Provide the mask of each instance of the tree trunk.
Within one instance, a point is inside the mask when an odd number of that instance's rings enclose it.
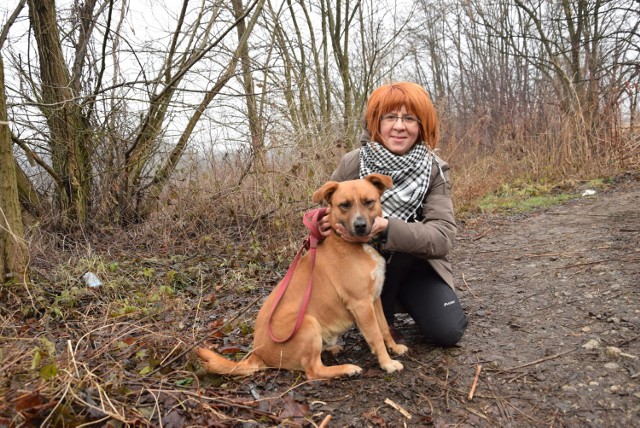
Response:
[[[251,62],[248,44],[244,36],[247,31],[244,15],[244,10],[242,4],[242,0],[231,0],[234,17],[238,22],[236,29],[239,42],[237,51],[241,62],[242,76],[242,82],[246,100],[248,124],[250,132],[251,143],[253,154],[254,167],[259,166],[262,162],[264,147],[264,140],[262,120],[261,115],[259,114],[256,100],[255,87],[251,67]],[[241,42],[245,39],[244,43]]]
[[[40,108],[46,118],[50,134],[50,144],[53,169],[57,176],[57,201],[62,214],[63,226],[83,228],[87,224],[91,185],[91,133],[74,94],[70,75],[62,51],[57,24],[55,0],[29,0],[29,16],[36,40],[39,57],[42,87]]]
[[[353,98],[353,88],[351,78],[351,71],[349,57],[349,32],[352,20],[356,11],[360,7],[360,2],[356,1],[352,10],[349,0],[344,6],[344,19],[342,14],[343,12],[342,0],[337,0],[335,7],[335,17],[329,0],[326,4],[327,8],[323,12],[323,19],[327,20],[331,43],[340,76],[342,81],[343,115],[343,126],[345,131],[356,131],[350,127],[354,122],[353,109],[354,105]]]
[[[19,202],[16,178],[15,162],[12,149],[11,134],[9,128],[5,95],[4,68],[2,57],[0,55],[0,284],[11,278],[27,279],[27,255]]]

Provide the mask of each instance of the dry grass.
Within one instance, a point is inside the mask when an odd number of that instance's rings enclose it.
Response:
[[[0,387],[0,425],[44,425],[75,426],[82,424],[145,425],[197,423],[204,425],[232,423],[248,418],[274,425],[283,422],[258,403],[233,399],[233,391],[221,387],[219,396],[202,396],[198,367],[190,352],[191,345],[218,333],[234,329],[249,349],[252,317],[243,312],[268,292],[280,278],[305,234],[300,221],[302,213],[311,207],[310,194],[327,179],[346,149],[337,146],[335,136],[314,139],[314,145],[301,141],[271,151],[250,171],[242,156],[219,158],[210,153],[187,166],[166,192],[163,208],[149,221],[126,230],[117,229],[97,231],[89,236],[60,236],[37,227],[28,231],[33,284],[3,286],[0,293],[0,365],[3,369]],[[447,141],[439,154],[452,165],[455,205],[460,214],[475,212],[477,199],[515,181],[556,183],[597,178],[640,168],[640,136],[632,130],[620,130],[614,135],[586,138],[575,124],[559,122],[541,135],[512,132],[487,146],[471,126],[461,139]],[[93,271],[105,282],[101,288],[88,289],[80,278],[85,271]]]
[[[441,155],[451,163],[454,180],[454,204],[460,214],[476,213],[478,199],[490,193],[498,191],[502,185],[516,183],[545,183],[550,189],[559,186],[565,188],[573,183],[614,176],[625,171],[637,171],[640,167],[640,130],[627,129],[602,135],[587,133],[583,126],[569,120],[564,121],[560,118],[554,126],[550,125],[541,133],[530,135],[521,130],[512,131],[498,138],[491,147],[487,147],[484,140],[475,137],[473,132],[465,134],[463,139],[456,141],[449,141],[441,151]]]

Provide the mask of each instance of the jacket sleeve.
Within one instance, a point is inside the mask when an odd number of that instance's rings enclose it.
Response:
[[[457,232],[451,196],[451,189],[448,164],[442,161],[439,166],[434,162],[430,187],[422,205],[422,220],[411,223],[406,223],[398,219],[390,218],[387,233],[386,242],[384,246],[384,250],[406,252],[424,258],[441,258],[446,256],[453,246]]]

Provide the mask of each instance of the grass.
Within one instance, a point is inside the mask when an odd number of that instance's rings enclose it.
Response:
[[[534,184],[514,184],[516,185],[503,184],[498,191],[484,196],[477,201],[477,206],[482,213],[526,213],[537,209],[550,207],[575,198],[579,195],[574,192],[555,192],[550,186]]]
[[[558,195],[544,195],[528,197],[508,196],[489,195],[478,201],[478,205],[482,213],[524,213],[533,211],[537,209],[551,207],[575,198],[577,194],[562,194]]]
[[[519,214],[526,213],[555,206],[583,196],[576,183],[557,183],[553,185],[517,182],[510,184],[504,184],[496,191],[479,198],[476,202],[479,212],[495,214]],[[598,178],[580,184],[580,189],[603,190],[611,186],[611,178]]]

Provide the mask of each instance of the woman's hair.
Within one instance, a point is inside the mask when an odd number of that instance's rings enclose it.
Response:
[[[438,142],[438,122],[435,109],[426,90],[418,84],[410,82],[399,82],[381,86],[374,90],[368,100],[365,116],[367,127],[371,135],[371,141],[380,142],[380,116],[400,109],[404,106],[409,114],[415,115],[419,120],[420,131],[419,139],[432,149],[436,147]]]

